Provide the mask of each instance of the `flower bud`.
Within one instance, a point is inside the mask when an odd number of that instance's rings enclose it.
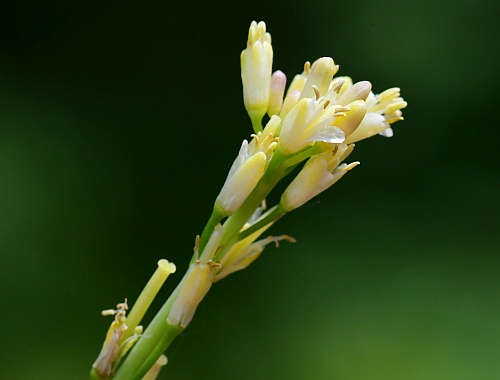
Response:
[[[283,102],[283,98],[285,90],[286,84],[286,75],[282,71],[278,70],[272,74],[271,79],[271,89],[269,103],[267,112],[269,116],[278,115],[281,109]]]
[[[247,158],[245,157],[246,149],[248,145],[245,139],[239,155],[236,159],[216,200],[216,205],[221,208],[225,215],[230,215],[237,211],[241,205],[255,187],[262,176],[266,166],[266,154],[262,152],[258,152]]]
[[[344,164],[338,166],[340,159],[336,155],[332,155],[332,152],[326,152],[314,156],[309,159],[294,180],[292,181],[283,194],[281,200],[281,205],[286,211],[290,211],[299,207],[311,199],[331,186],[341,178],[344,174],[355,166],[360,162],[355,162],[348,165]]]
[[[312,86],[316,87],[320,94],[325,94],[328,89],[334,75],[338,70],[338,66],[335,65],[333,59],[329,57],[322,57],[315,61],[311,67],[311,70],[308,76],[301,94],[301,98],[311,98],[315,97],[315,92]]]
[[[368,81],[360,81],[347,88],[344,93],[341,94],[338,99],[338,103],[342,105],[347,105],[357,100],[361,100],[365,101],[370,93],[371,89],[371,83]]]
[[[266,32],[266,26],[264,22],[257,23],[253,21],[249,29],[247,45],[246,49],[242,51],[240,56],[241,64],[241,75],[243,86],[244,105],[251,119],[254,124],[260,123],[262,117],[266,114],[268,107],[271,88],[271,81],[273,54],[270,34]]]

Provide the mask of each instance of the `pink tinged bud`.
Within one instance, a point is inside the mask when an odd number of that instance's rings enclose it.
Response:
[[[286,75],[282,71],[278,70],[272,74],[271,79],[271,88],[268,108],[267,112],[269,116],[278,115],[281,110],[286,84]]]
[[[360,81],[349,87],[345,91],[338,99],[338,103],[342,105],[347,105],[357,100],[361,100],[365,101],[370,93],[372,87],[370,82],[366,81]]]

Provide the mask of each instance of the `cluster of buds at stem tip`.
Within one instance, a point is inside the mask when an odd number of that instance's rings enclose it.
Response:
[[[295,75],[285,93],[286,77],[280,69],[272,73],[272,53],[271,38],[263,22],[253,22],[250,26],[247,47],[242,53],[241,65],[245,105],[253,121],[257,109],[259,122],[267,110],[268,117],[275,118],[277,126],[274,137],[278,140],[276,150],[286,157],[301,157],[294,160],[287,161],[296,164],[301,160],[307,160],[301,171],[282,195],[280,205],[284,210],[289,211],[298,207],[329,187],[360,162],[342,163],[354,147],[353,143],[363,140],[377,134],[388,137],[394,135],[390,124],[403,119],[401,110],[408,105],[400,95],[400,89],[395,87],[378,94],[373,93],[370,81],[353,82],[349,76],[334,77],[340,68],[331,57],[321,57],[311,64],[308,60],[304,65],[302,73]]]
[[[246,47],[240,55],[244,105],[252,123],[253,133],[249,139],[243,140],[215,202],[213,212],[201,236],[197,236],[192,260],[181,282],[160,312],[162,324],[152,324],[140,339],[142,328],[139,323],[167,276],[175,271],[175,265],[160,259],[158,270],[146,286],[130,313],[126,316],[127,302],[118,305],[116,310],[108,310],[102,314],[115,316],[91,373],[102,379],[113,377],[118,367],[118,375],[128,362],[131,369],[144,364],[141,348],[150,330],[154,336],[156,329],[174,326],[176,334],[190,323],[199,305],[214,283],[237,271],[244,269],[259,257],[268,244],[284,241],[295,242],[294,238],[284,235],[259,237],[285,214],[300,207],[333,185],[349,171],[358,165],[358,161],[344,163],[353,151],[355,143],[375,135],[393,136],[392,124],[403,119],[401,110],[407,106],[397,86],[375,94],[369,81],[354,82],[349,76],[335,76],[340,69],[331,57],[321,57],[312,62],[306,61],[301,72],[293,77],[287,88],[287,77],[281,70],[273,70],[273,49],[270,35],[264,22],[251,21]],[[294,173],[295,177],[277,198],[279,202],[266,211],[267,198],[284,177]],[[166,357],[161,356],[142,380],[151,380],[156,377],[160,368],[166,364]],[[154,340],[154,351],[162,345]],[[138,362],[129,360],[137,352]],[[139,342],[131,352],[126,354],[140,337]],[[125,362],[119,363],[127,355]]]

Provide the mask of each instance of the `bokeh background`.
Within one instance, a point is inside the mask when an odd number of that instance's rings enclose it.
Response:
[[[358,144],[352,158],[362,164],[323,195],[273,225],[272,233],[293,235],[298,243],[266,248],[265,254],[249,268],[216,284],[199,308],[192,323],[167,351],[170,362],[159,379],[495,380],[500,378],[500,223],[497,95],[499,84],[498,35],[499,6],[495,0],[459,1],[272,1],[229,4],[151,1],[36,1],[2,0],[0,7],[0,303],[0,378],[22,380],[86,379],[111,319],[99,314],[127,297],[132,303],[162,257],[176,263],[178,270],[163,287],[160,298],[165,299],[186,269],[196,234],[200,233],[241,141],[252,133],[242,100],[239,58],[251,20],[264,20],[273,38],[275,67],[290,77],[301,71],[305,61],[331,55],[340,66],[339,74],[372,82],[375,93],[398,85],[409,104],[391,139],[378,136]]]

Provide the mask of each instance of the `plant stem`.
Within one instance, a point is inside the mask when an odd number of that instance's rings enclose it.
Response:
[[[257,222],[253,224],[249,227],[245,229],[238,234],[238,240],[242,240],[263,227],[283,216],[287,211],[282,208],[280,203],[275,209],[271,211],[268,215]]]
[[[171,308],[180,290],[183,281],[181,281],[148,326],[141,337],[128,354],[113,377],[113,380],[141,380],[142,378],[154,364],[175,338],[184,330],[181,326],[168,324],[167,319]]]
[[[121,343],[134,334],[136,326],[140,323],[145,314],[158,292],[169,275],[175,271],[175,266],[166,260],[163,259],[158,261],[158,267],[142,291],[127,317],[126,322],[128,328],[125,331],[120,341]]]
[[[208,222],[207,222],[200,237],[199,248],[199,252],[201,253],[205,247],[216,226],[225,216],[223,210],[216,204],[214,204],[213,210]]]

